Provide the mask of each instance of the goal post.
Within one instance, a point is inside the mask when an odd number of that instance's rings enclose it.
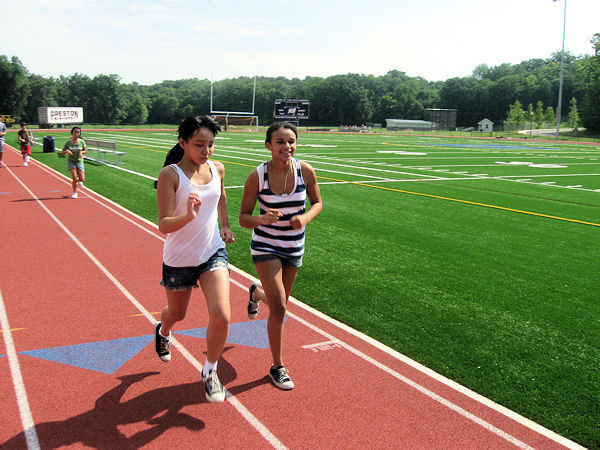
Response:
[[[220,112],[220,114],[213,114],[212,116],[221,126],[222,130],[226,131],[231,130],[239,130],[246,129],[249,131],[258,131],[258,115],[246,115],[238,113],[234,113]]]
[[[212,74],[211,74],[210,97],[210,113],[213,118],[218,121],[224,131],[238,128],[246,128],[250,131],[258,131],[258,117],[255,113],[255,100],[257,76],[254,77],[254,82],[252,96],[252,104],[251,111],[239,111],[217,110],[213,108],[213,89]]]

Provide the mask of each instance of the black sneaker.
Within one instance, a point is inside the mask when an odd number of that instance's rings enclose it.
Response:
[[[247,312],[248,318],[252,320],[256,318],[259,310],[259,302],[253,299],[253,295],[254,291],[258,288],[258,284],[254,283],[250,285],[249,290],[249,301],[247,307]]]
[[[164,337],[160,333],[162,326],[159,321],[155,326],[155,350],[157,354],[162,361],[166,362],[170,361],[171,357],[170,347],[170,343],[169,339]]]
[[[272,367],[269,372],[269,376],[275,386],[281,389],[286,390],[290,390],[294,388],[294,384],[289,375],[287,370],[284,366],[280,366],[276,368]]]
[[[202,377],[204,383],[206,399],[210,402],[223,402],[225,398],[225,390],[220,381],[217,375],[216,371],[212,370],[207,375]]]

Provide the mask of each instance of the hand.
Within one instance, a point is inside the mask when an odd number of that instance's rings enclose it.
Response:
[[[296,230],[300,229],[307,224],[305,220],[304,215],[297,215],[293,217],[292,217],[289,222],[291,227]]]
[[[231,243],[235,241],[235,237],[234,234],[229,227],[222,227],[221,232],[221,237],[223,241],[227,243]]]
[[[187,214],[193,218],[197,217],[197,215],[200,209],[202,202],[202,201],[198,194],[194,192],[191,192],[188,198],[187,203]]]
[[[260,217],[263,219],[263,224],[272,224],[278,221],[281,216],[282,218],[283,214],[277,209],[270,209]]]

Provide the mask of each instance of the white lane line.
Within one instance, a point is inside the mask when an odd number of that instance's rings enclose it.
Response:
[[[496,403],[489,399],[446,377],[419,363],[374,339],[334,319],[290,296],[290,301],[302,308],[313,315],[358,338],[439,382],[464,395],[488,407],[534,431],[568,448],[572,449],[585,450],[582,446],[503,406]],[[308,327],[315,327],[316,332],[328,338],[332,336],[325,332],[321,333],[318,328],[306,321]],[[248,275],[247,276],[256,283],[260,281]],[[340,340],[334,337],[335,341],[341,344]],[[244,274],[244,272],[238,272]]]
[[[1,291],[0,292],[0,321],[3,339],[5,343],[6,350],[14,388],[17,399],[18,407],[20,416],[28,449],[33,450],[39,450],[40,446],[26,391],[12,335],[9,324],[4,302]]]
[[[12,174],[19,183],[39,205],[70,238],[80,249],[105,275],[117,288],[140,312],[145,317],[153,324],[157,322],[153,316],[143,306],[117,279],[76,237],[39,199],[19,178]],[[270,445],[277,449],[286,449],[287,447],[265,426],[238,400],[227,391],[226,392],[228,401],[248,423],[260,433]],[[185,357],[200,374],[202,371],[202,364],[195,359],[187,350],[187,349],[173,337],[172,343]],[[32,427],[24,427],[26,432]],[[17,398],[20,394],[17,390]],[[33,425],[33,418],[30,420]]]
[[[389,374],[421,393],[487,430],[492,433],[518,447],[524,449],[532,450],[533,448],[515,437],[473,414],[448,400],[424,387],[383,364],[371,357],[356,349],[296,315],[288,311],[288,315],[314,331],[340,345],[353,354],[376,367]]]
[[[439,374],[402,354],[334,319],[290,296],[289,300],[311,314],[345,331],[375,347],[435,380],[507,417],[524,426],[568,448],[585,450],[582,446],[564,437],[473,391]],[[327,338],[329,342],[337,344],[369,363],[382,370],[427,396],[516,446],[522,448],[531,449],[531,447],[509,434],[444,398],[413,381],[316,326],[294,314],[288,311],[288,315],[310,329]],[[247,278],[252,282],[261,283],[258,279],[232,266],[231,270]],[[233,284],[247,291],[248,287],[231,278]]]
[[[528,419],[509,409],[504,407],[481,395],[441,375],[400,353],[330,317],[290,296],[290,301],[304,309],[310,313],[355,336],[438,381],[476,401],[512,419],[526,427],[568,448],[577,449],[584,449],[580,445]],[[259,280],[230,264],[231,270],[243,276],[251,282],[259,282]],[[116,204],[113,205],[155,227],[156,225]],[[103,204],[103,206],[139,227],[135,222]],[[232,283],[245,291],[248,287],[230,278]],[[145,230],[151,235],[164,241],[163,237]],[[331,336],[323,331],[323,336]],[[336,338],[332,338],[337,342],[341,342]],[[111,200],[106,199],[109,203],[113,204]],[[315,326],[307,323],[310,328]],[[381,364],[374,360],[377,366]],[[155,323],[154,318],[150,322]],[[101,205],[100,201],[94,199]]]

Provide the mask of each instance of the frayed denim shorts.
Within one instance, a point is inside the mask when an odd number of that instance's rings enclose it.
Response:
[[[162,277],[160,284],[168,290],[186,290],[192,288],[199,288],[198,281],[202,273],[208,271],[212,271],[223,268],[229,269],[228,260],[228,256],[225,248],[217,250],[207,261],[198,266],[184,267],[172,267],[163,263],[162,272]]]
[[[69,171],[74,168],[75,168],[78,170],[83,172],[84,170],[84,164],[82,163],[74,163],[70,161],[68,161],[68,169]]]
[[[280,260],[282,266],[291,267],[301,267],[302,265],[303,256],[295,256],[289,257],[280,255],[278,254],[272,253],[270,254],[266,254],[252,255],[252,257],[254,264],[266,261],[276,260]]]

